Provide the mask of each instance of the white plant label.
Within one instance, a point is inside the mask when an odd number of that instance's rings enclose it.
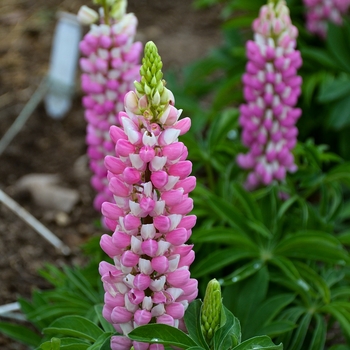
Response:
[[[45,105],[47,113],[50,117],[57,119],[62,118],[70,109],[72,102],[72,94],[74,90],[77,66],[79,55],[79,44],[82,34],[82,28],[75,15],[64,12],[60,12],[58,22],[56,26],[51,53],[51,57],[48,78],[51,84],[50,90],[45,97]]]

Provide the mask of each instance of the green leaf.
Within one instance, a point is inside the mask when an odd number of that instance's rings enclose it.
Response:
[[[336,130],[339,130],[345,127],[350,125],[350,111],[349,113],[350,105],[350,99],[348,95],[335,103],[330,112],[329,118],[327,122],[328,126]]]
[[[94,304],[98,304],[101,302],[100,295],[96,292],[91,284],[78,269],[73,269],[66,267],[65,266],[64,271],[65,273],[69,279],[80,292],[84,295]]]
[[[328,24],[327,45],[328,48],[336,60],[345,71],[350,72],[350,66],[348,54],[349,53],[348,34],[346,31],[347,23],[344,23],[344,26],[342,27],[329,22]]]
[[[45,350],[52,350],[56,349],[52,346],[55,346],[53,342],[54,341],[59,341],[60,343],[58,349],[61,350],[87,350],[90,345],[90,344],[86,343],[86,341],[75,338],[52,338],[51,341],[46,342],[41,345],[40,349]]]
[[[331,296],[329,287],[328,286],[325,280],[312,268],[306,264],[305,263],[296,261],[295,265],[303,278],[308,281],[309,284],[313,284],[317,289],[320,296],[322,296],[324,303],[328,304],[330,301]]]
[[[241,329],[240,324],[237,318],[224,306],[222,306],[221,317],[222,322],[220,327],[214,334],[212,341],[213,342],[214,350],[228,349],[240,343],[241,341]]]
[[[26,327],[19,325],[12,324],[4,322],[0,322],[0,332],[20,342],[30,346],[37,346],[39,345],[41,341],[41,337],[36,333],[30,330]]]
[[[98,326],[89,320],[83,317],[79,316],[65,316],[58,319],[52,323],[48,328],[44,328],[43,331],[44,334],[58,334],[67,336],[71,336],[85,339],[93,342],[104,332]]]
[[[326,80],[321,86],[320,92],[318,98],[319,101],[323,103],[328,103],[341,98],[348,96],[350,93],[350,80],[348,76],[344,77],[346,78],[338,79]]]
[[[336,301],[324,306],[319,310],[322,312],[328,313],[330,314],[338,321],[347,337],[349,337],[350,335],[350,313],[344,308],[344,304]]]
[[[303,349],[305,348],[304,341],[308,331],[310,324],[312,316],[312,314],[308,313],[303,316],[303,317],[299,323],[294,336],[293,339],[292,346],[291,344],[290,350],[298,350]]]
[[[100,305],[95,305],[94,308],[99,321],[102,326],[102,327],[105,332],[115,332],[114,328],[112,325],[112,324],[105,320],[106,319],[102,316],[103,304],[98,304]]]
[[[40,348],[44,350],[60,350],[61,340],[57,338],[52,338],[51,341],[43,343]]]
[[[236,248],[230,248],[228,249],[223,249],[213,252],[193,266],[191,273],[195,278],[201,277],[202,276],[216,271],[237,261],[247,258],[255,257],[256,254],[248,251],[242,251],[242,249]]]
[[[277,215],[278,219],[281,219],[292,205],[296,202],[298,201],[299,197],[296,195],[294,195],[284,202],[283,203],[280,207]]]
[[[266,335],[270,337],[275,337],[280,335],[291,331],[297,327],[295,323],[290,321],[286,321],[278,320],[279,321],[272,322],[265,326],[260,329],[257,333],[257,334]]]
[[[327,332],[327,326],[324,318],[319,314],[315,314],[314,317],[316,320],[315,330],[314,330],[312,339],[309,348],[309,350],[324,350]]]
[[[233,348],[233,350],[250,350],[257,349],[274,350],[283,350],[283,346],[282,344],[276,345],[273,343],[271,339],[267,336],[258,336],[247,340],[243,342],[239,345]]]
[[[334,60],[333,58],[326,50],[318,48],[313,46],[312,48],[310,47],[302,47],[300,51],[301,51],[303,59],[304,58],[308,58],[315,61],[317,63],[321,66],[316,68],[320,69],[318,68],[329,68],[333,70],[339,70],[339,68],[337,64]]]
[[[149,324],[147,325],[138,327],[128,334],[128,337],[133,340],[143,342],[177,346],[186,349],[193,347],[197,345],[189,336],[177,328],[162,324]]]
[[[248,217],[253,220],[262,221],[262,214],[258,206],[256,201],[251,193],[245,190],[241,185],[237,183],[232,183],[232,187],[234,191],[234,195],[235,199],[239,201],[240,205],[243,207],[245,212],[247,216]]]
[[[345,264],[349,259],[348,254],[343,250],[339,241],[333,236],[327,233],[320,231],[313,231],[309,230],[307,231],[300,231],[287,236],[284,240],[279,243],[275,249],[275,254],[290,257],[303,258],[312,260],[316,260],[340,264]]]
[[[110,346],[110,341],[111,337],[114,333],[114,332],[112,333],[103,333],[96,341],[93,345],[89,346],[87,350],[101,350],[102,347],[106,345],[104,344],[108,343],[108,346]]]
[[[195,228],[193,234],[190,238],[196,243],[220,243],[230,245],[236,245],[245,247],[245,249],[258,253],[258,249],[256,244],[249,238],[241,233],[241,231],[238,231],[232,228],[222,227],[218,227],[217,226],[210,228],[206,229],[201,227]]]
[[[223,283],[224,285],[228,285],[239,282],[240,281],[254,274],[258,271],[264,266],[264,262],[260,260],[254,260],[244,265],[236,270],[231,274],[226,277],[225,278]]]
[[[260,324],[260,326],[266,326],[288,305],[295,299],[295,294],[278,294],[278,295],[271,297],[268,299],[263,301],[256,311],[254,315],[256,319]]]
[[[209,348],[206,342],[202,333],[201,326],[201,316],[202,300],[197,299],[190,303],[187,309],[184,317],[184,321],[188,332],[190,336],[197,344],[202,346],[203,348],[208,350]]]
[[[57,306],[52,308],[52,304],[43,305],[37,308],[28,314],[28,318],[35,321],[40,320],[45,320],[49,318],[58,318],[62,316],[69,315],[78,315],[82,316],[86,314],[87,309],[80,307],[74,307],[74,305],[69,305],[69,303],[60,303],[55,305]]]

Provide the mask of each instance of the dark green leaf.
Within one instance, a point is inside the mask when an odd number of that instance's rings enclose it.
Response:
[[[180,330],[174,327],[162,324],[149,324],[147,325],[138,327],[128,334],[128,337],[133,340],[142,342],[151,343],[170,345],[177,346],[184,349],[187,349],[191,347],[198,346],[190,337]]]
[[[240,281],[254,274],[258,271],[264,266],[264,262],[260,260],[254,260],[244,265],[236,270],[231,274],[224,278],[224,285],[228,285],[239,282]]]
[[[283,321],[279,320],[279,321],[272,322],[265,326],[261,328],[258,332],[258,334],[270,336],[268,337],[275,337],[280,335],[291,331],[297,327],[298,326],[294,323],[290,321]]]
[[[202,304],[201,300],[197,299],[190,303],[184,317],[184,321],[188,332],[190,336],[197,344],[202,346],[205,349],[209,349],[209,348],[203,336],[201,328],[201,310]]]
[[[4,322],[0,322],[0,332],[20,342],[30,346],[37,346],[39,345],[41,341],[41,337],[36,333],[30,330],[26,327],[19,325],[12,324]]]
[[[90,345],[90,344],[86,343],[86,341],[75,338],[52,338],[51,341],[46,342],[41,345],[40,349],[45,350],[54,350],[55,342],[59,341],[60,345],[59,343],[58,349],[67,350],[87,350]]]
[[[98,304],[100,305],[95,305],[94,308],[99,321],[103,328],[105,332],[113,332],[115,331],[113,326],[108,321],[104,320],[106,319],[102,316],[103,304]]]
[[[199,261],[199,263],[195,264],[192,269],[191,274],[196,278],[200,277],[207,274],[214,272],[237,261],[247,258],[252,258],[257,254],[247,251],[242,251],[242,249],[232,247],[228,249],[221,249],[210,254],[205,258]]]
[[[43,331],[44,334],[58,334],[67,336],[71,336],[85,339],[93,342],[104,332],[98,326],[89,320],[83,317],[79,316],[65,316],[58,319],[52,323],[48,328],[44,328]]]
[[[327,332],[327,326],[325,320],[323,316],[319,314],[315,314],[314,317],[316,319],[316,323],[312,338],[311,343],[309,347],[309,350],[324,350]]]
[[[308,331],[312,316],[312,314],[308,313],[304,315],[299,323],[294,336],[293,339],[292,346],[291,344],[290,350],[299,350],[305,348],[304,341]]]
[[[243,342],[239,345],[233,348],[235,349],[232,350],[250,350],[256,349],[275,350],[283,350],[283,346],[282,344],[276,345],[273,343],[271,339],[267,336],[258,336],[247,340]]]
[[[107,342],[110,347],[110,340],[113,333],[103,333],[96,341],[93,345],[89,346],[87,350],[101,350],[102,347],[105,346],[105,345]]]
[[[228,349],[240,343],[241,341],[241,329],[240,324],[237,318],[223,305],[221,313],[221,317],[222,323],[220,327],[214,334],[212,341],[215,350]]]

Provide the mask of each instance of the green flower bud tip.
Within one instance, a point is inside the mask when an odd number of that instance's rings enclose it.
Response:
[[[220,324],[220,317],[222,305],[221,289],[219,283],[215,278],[208,283],[203,303],[201,315],[201,326],[203,334],[209,344],[215,332],[218,328]]]
[[[165,82],[162,80],[163,74],[161,70],[163,65],[159,54],[156,45],[151,41],[146,43],[144,50],[144,56],[142,60],[142,65],[140,69],[140,74],[141,78],[140,83],[135,83],[136,91],[140,94],[146,94],[153,107],[157,108],[162,102],[161,96],[164,90],[164,86]]]

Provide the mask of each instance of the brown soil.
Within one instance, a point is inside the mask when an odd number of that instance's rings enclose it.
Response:
[[[53,120],[46,115],[44,107],[40,105],[31,116],[24,127],[0,157],[0,188],[17,201],[67,244],[74,252],[65,258],[13,213],[0,203],[0,266],[1,274],[0,305],[15,302],[18,295],[29,297],[32,290],[36,288],[49,288],[48,284],[37,275],[37,270],[49,262],[59,265],[83,262],[79,246],[93,235],[101,235],[102,230],[96,228],[94,222],[99,220],[100,214],[95,212],[92,207],[93,192],[89,183],[90,174],[84,166],[85,142],[85,130],[86,126],[80,104],[81,93],[78,87],[72,109],[63,120]],[[32,95],[47,72],[56,11],[63,10],[75,13],[85,2],[81,0],[0,0],[0,139],[13,122]],[[219,30],[219,8],[202,11],[194,11],[189,0],[129,0],[129,10],[135,13],[139,20],[139,30],[138,39],[145,43],[148,39],[155,41],[162,57],[165,68],[175,68],[179,69],[189,62],[204,55],[208,49],[217,45],[220,39]],[[38,207],[29,196],[18,192],[15,185],[18,179],[25,175],[34,173],[59,174],[64,186],[79,190],[80,201],[68,215]],[[13,350],[21,350],[25,347],[0,335],[0,349]]]

